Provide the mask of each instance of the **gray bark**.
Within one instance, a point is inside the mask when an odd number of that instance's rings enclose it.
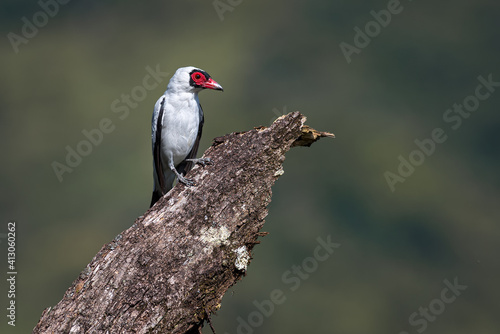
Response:
[[[102,248],[74,282],[57,305],[44,311],[33,333],[198,333],[209,315],[219,309],[222,297],[228,289],[245,275],[253,247],[265,233],[259,232],[263,225],[271,198],[271,187],[279,176],[283,174],[282,164],[286,153],[292,146],[308,146],[322,136],[334,137],[332,134],[316,131],[304,125],[305,119],[298,111],[279,118],[268,128],[261,127],[242,133],[234,133],[214,139],[214,144],[203,154],[214,162],[206,167],[196,166],[187,176],[196,182],[195,186],[189,187],[179,184],[161,199],[131,226]]]

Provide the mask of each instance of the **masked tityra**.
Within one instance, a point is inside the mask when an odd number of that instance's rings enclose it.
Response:
[[[201,136],[204,119],[203,111],[198,98],[198,92],[206,88],[216,90],[223,90],[222,86],[212,79],[209,74],[200,69],[191,66],[178,69],[170,80],[164,95],[156,101],[152,119],[152,139],[154,170],[154,189],[150,206],[154,205],[158,199],[172,188],[175,178],[187,186],[193,185],[193,181],[184,177],[195,163],[205,164],[210,163],[210,159],[196,159],[197,152]]]

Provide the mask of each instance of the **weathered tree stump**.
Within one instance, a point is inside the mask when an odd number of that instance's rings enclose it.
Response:
[[[33,333],[198,333],[209,314],[219,309],[222,297],[229,288],[245,275],[253,247],[264,233],[259,232],[263,225],[271,198],[271,187],[279,176],[283,174],[282,164],[286,153],[293,146],[308,146],[322,136],[333,137],[330,133],[319,132],[304,125],[305,117],[297,111],[278,118],[270,127],[260,127],[243,133],[234,133],[214,139],[214,143],[203,155],[214,161],[212,165],[196,167],[187,175],[197,183],[193,188],[178,184],[130,227],[102,248],[74,282],[57,305],[44,311]]]

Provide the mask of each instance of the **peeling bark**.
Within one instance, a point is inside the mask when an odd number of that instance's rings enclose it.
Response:
[[[33,333],[198,333],[209,315],[219,309],[222,298],[228,289],[245,275],[253,247],[265,233],[259,232],[263,225],[271,198],[271,187],[279,176],[283,174],[282,164],[286,153],[292,146],[307,146],[322,137],[333,137],[333,134],[317,131],[304,125],[305,117],[298,112],[293,112],[278,119],[269,127],[218,137],[204,155],[212,160],[214,164],[203,167],[197,166],[187,175],[197,183],[193,188],[178,184],[130,227],[102,248],[74,282],[57,305],[44,311]]]

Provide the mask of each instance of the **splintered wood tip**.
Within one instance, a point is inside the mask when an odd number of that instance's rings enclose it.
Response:
[[[292,147],[297,146],[305,146],[309,147],[313,143],[323,137],[335,138],[335,135],[332,133],[319,131],[312,128],[307,125],[303,125],[301,129],[301,135],[293,142]]]

